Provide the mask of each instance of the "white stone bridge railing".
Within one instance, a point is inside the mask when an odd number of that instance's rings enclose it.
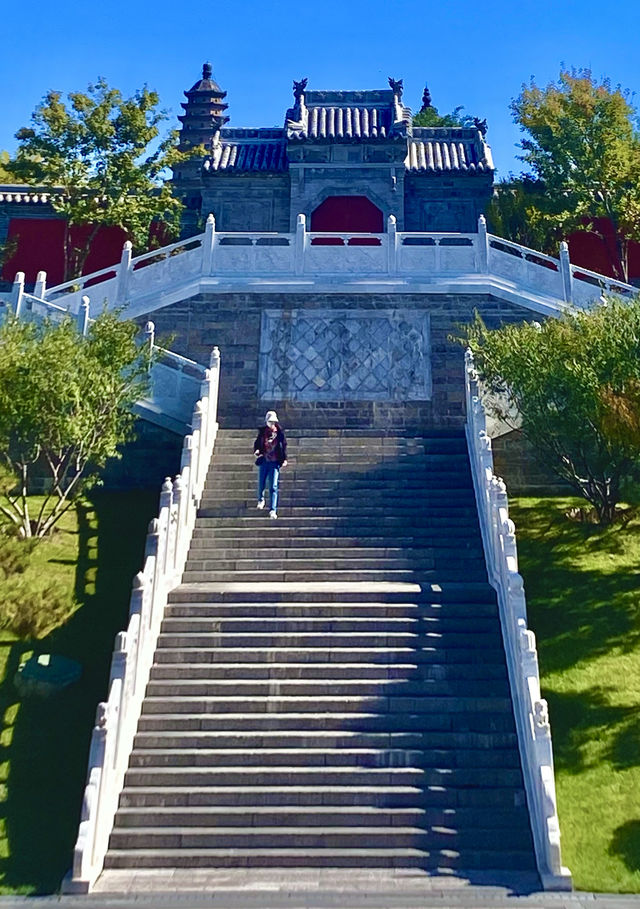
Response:
[[[571,890],[571,872],[562,865],[551,734],[546,701],[541,696],[535,635],[527,626],[526,602],[522,576],[518,572],[518,559],[514,523],[509,519],[507,494],[504,482],[494,475],[491,442],[486,431],[486,414],[479,395],[478,379],[471,351],[467,351],[465,359],[466,410],[467,414],[466,434],[489,580],[496,591],[525,786],[538,870],[545,890]]]
[[[62,885],[66,893],[85,893],[91,889],[102,869],[134,738],[169,591],[179,583],[183,572],[218,428],[217,415],[220,355],[215,347],[201,387],[201,397],[195,407],[191,421],[192,432],[184,438],[180,474],[172,481],[168,477],[162,486],[158,518],[151,521],[147,536],[143,568],[133,580],[127,629],[117,635],[112,659],[107,700],[99,704],[90,747],[88,771],[78,834],[73,857],[73,868]]]
[[[288,282],[294,290],[299,283],[316,283],[326,280],[384,282],[389,286],[404,282],[420,285],[436,282],[463,285],[494,284],[525,291],[559,309],[566,304],[587,307],[605,292],[627,295],[636,294],[636,288],[571,264],[567,244],[562,242],[558,259],[489,234],[484,217],[480,217],[477,233],[398,232],[394,216],[389,217],[386,234],[307,232],[305,215],[299,215],[295,233],[216,232],[213,215],[209,216],[204,233],[133,258],[129,241],[125,244],[121,260],[115,266],[48,288],[45,274],[40,272],[33,296],[78,313],[83,295],[91,296],[92,306],[125,307],[125,315],[136,316],[170,302],[166,294],[173,288],[180,288],[181,293],[195,293],[208,288],[260,287],[266,283]],[[21,292],[18,280],[12,295],[13,309]]]

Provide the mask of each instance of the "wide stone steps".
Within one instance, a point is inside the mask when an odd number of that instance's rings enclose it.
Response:
[[[108,869],[318,868],[458,870],[533,870],[534,858],[495,593],[488,583],[465,441],[461,432],[447,431],[420,436],[359,432],[290,433],[289,466],[283,471],[277,522],[255,508],[256,480],[251,447],[255,432],[220,431],[199,512],[183,581],[170,593],[107,857]]]

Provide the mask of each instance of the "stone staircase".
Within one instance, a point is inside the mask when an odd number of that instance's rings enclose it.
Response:
[[[487,578],[464,437],[460,431],[445,431],[418,437],[349,431],[290,435],[290,466],[281,473],[281,504],[277,522],[255,509],[255,473],[251,451],[254,433],[228,430],[219,434],[183,582],[170,596],[106,862],[106,868],[287,868],[418,869],[456,873],[491,870],[533,872],[535,865],[495,596]]]

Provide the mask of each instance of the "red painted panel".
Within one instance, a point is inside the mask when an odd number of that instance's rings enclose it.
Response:
[[[362,196],[334,196],[326,199],[315,209],[311,216],[311,232],[324,232],[349,233],[353,232],[370,233],[380,233],[384,231],[383,212],[366,197]]]
[[[63,281],[64,267],[64,220],[56,218],[29,219],[25,218],[12,218],[9,225],[8,243],[17,242],[16,252],[5,263],[2,270],[2,280],[13,281],[17,271],[24,271],[26,283],[34,283],[38,271],[43,270],[47,272],[47,284],[52,285]],[[119,262],[126,235],[119,227],[100,227],[93,242],[82,273],[86,274],[113,265]],[[89,224],[72,228],[72,242],[77,244],[87,237],[91,229]]]

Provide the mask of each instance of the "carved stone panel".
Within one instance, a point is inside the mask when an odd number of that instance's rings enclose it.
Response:
[[[431,400],[429,317],[426,312],[403,310],[306,310],[265,310],[262,316],[259,376],[259,392],[262,399],[313,401],[367,400],[386,401]]]

